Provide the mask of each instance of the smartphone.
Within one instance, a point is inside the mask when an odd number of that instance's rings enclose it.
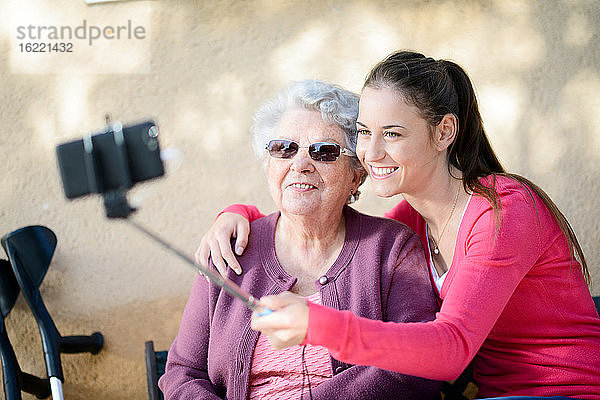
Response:
[[[58,163],[64,191],[67,198],[72,199],[92,193],[105,193],[111,191],[129,188],[139,182],[159,177],[164,175],[164,168],[160,155],[160,149],[158,139],[158,129],[154,121],[146,121],[129,126],[123,126],[118,123],[112,124],[110,129],[91,135],[87,135],[81,139],[58,145],[56,149]]]

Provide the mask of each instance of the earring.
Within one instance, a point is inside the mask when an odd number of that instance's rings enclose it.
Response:
[[[356,198],[354,192],[351,191],[351,193],[349,199],[348,204],[351,204],[355,202],[356,200]]]

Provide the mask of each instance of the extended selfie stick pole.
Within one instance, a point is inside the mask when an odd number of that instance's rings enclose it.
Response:
[[[267,315],[273,311],[265,307],[253,296],[245,291],[232,281],[226,277],[222,277],[219,273],[198,264],[191,258],[134,220],[127,217],[136,210],[128,204],[124,192],[108,192],[104,196],[106,212],[108,218],[123,218],[132,226],[183,260],[211,281],[225,290],[230,294],[244,302],[250,309],[260,315]]]
[[[242,289],[229,279],[210,269],[205,268],[194,262],[191,258],[172,246],[156,235],[137,223],[137,222],[131,219],[127,219],[128,222],[137,229],[142,232],[155,241],[159,243],[168,250],[179,257],[209,279],[211,281],[225,290],[230,294],[244,302],[249,308],[260,315],[266,315],[272,311],[261,305],[256,298]]]

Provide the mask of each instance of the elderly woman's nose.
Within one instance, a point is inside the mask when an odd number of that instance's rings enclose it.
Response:
[[[292,162],[291,169],[297,172],[313,172],[315,169],[314,163],[308,153],[308,149],[304,148],[301,148],[296,155],[292,158]]]

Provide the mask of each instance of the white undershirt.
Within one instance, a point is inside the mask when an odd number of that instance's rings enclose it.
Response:
[[[448,270],[440,276],[437,271],[434,264],[433,256],[429,242],[428,237],[426,241],[427,245],[427,249],[429,256],[429,264],[433,279],[439,294],[441,294],[441,289],[451,265],[448,266]],[[461,223],[472,197],[471,193],[461,216],[457,230],[457,234],[460,227]],[[425,232],[426,236],[429,229],[426,222],[426,227]]]

